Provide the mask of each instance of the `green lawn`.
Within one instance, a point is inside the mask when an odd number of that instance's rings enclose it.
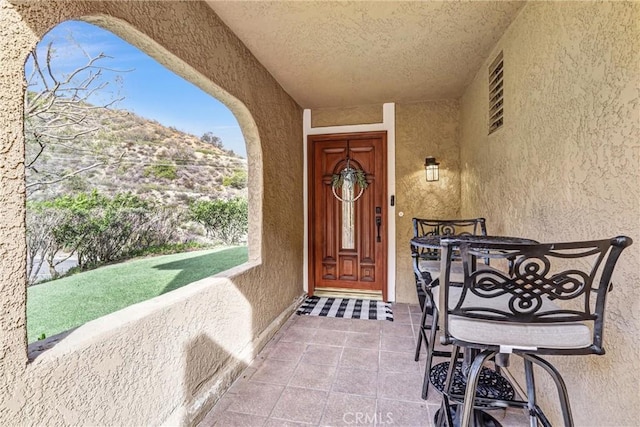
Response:
[[[139,259],[103,267],[30,287],[27,291],[27,320],[28,342],[34,342],[43,332],[48,337],[81,325],[87,322],[131,305],[165,293],[246,262],[248,258],[246,246],[229,248],[198,251]]]

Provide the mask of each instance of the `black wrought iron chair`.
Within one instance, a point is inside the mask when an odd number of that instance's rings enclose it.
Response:
[[[439,412],[451,424],[451,404],[461,404],[460,426],[468,427],[474,409],[484,405],[517,406],[528,408],[531,425],[551,425],[537,403],[533,363],[543,368],[555,381],[565,426],[573,425],[567,389],[560,373],[540,355],[603,355],[603,329],[607,294],[611,288],[611,277],[620,253],[633,242],[629,237],[621,236],[611,239],[579,242],[523,245],[517,244],[456,242],[463,263],[464,277],[462,288],[451,286],[452,251],[447,241],[443,241],[442,267],[443,271],[439,292],[440,322],[443,343],[453,345],[443,392],[444,410]],[[478,379],[486,361],[495,356],[497,360],[504,360],[511,354],[523,357],[528,400],[488,401],[477,396]],[[478,268],[478,258],[488,258],[514,262],[511,274]],[[461,348],[477,353],[466,372],[455,359]],[[463,397],[452,392],[455,379],[461,373],[466,376],[466,389]]]
[[[423,341],[426,348],[426,373],[423,385],[422,397],[426,400],[429,386],[428,374],[434,353],[434,344],[437,327],[437,316],[433,316],[434,306],[432,288],[437,285],[440,272],[440,249],[434,248],[417,248],[411,247],[417,295],[422,313],[418,338],[415,353],[415,361],[419,360]],[[452,219],[438,220],[434,219],[412,218],[414,237],[444,236],[487,235],[485,218],[461,219]],[[455,255],[456,261],[452,267],[452,281],[458,280],[462,282],[462,264],[459,260],[459,255]],[[449,356],[449,352],[436,352],[438,356]],[[432,322],[428,322],[430,315]]]

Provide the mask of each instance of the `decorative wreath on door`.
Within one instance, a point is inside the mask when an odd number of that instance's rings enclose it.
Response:
[[[360,198],[367,187],[366,174],[362,169],[353,168],[350,164],[350,158],[346,157],[346,166],[338,173],[332,175],[331,184],[334,197],[342,202],[354,202]],[[343,188],[352,189],[356,183],[359,188],[359,193],[351,199],[344,199],[337,194],[336,190]]]

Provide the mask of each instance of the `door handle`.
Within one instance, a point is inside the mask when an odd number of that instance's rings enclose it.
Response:
[[[381,237],[380,233],[381,223],[382,222],[381,217],[377,216],[375,222],[376,220],[377,232],[377,239],[376,237],[377,242],[381,242]]]

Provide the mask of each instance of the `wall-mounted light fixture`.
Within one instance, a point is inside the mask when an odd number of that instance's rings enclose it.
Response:
[[[439,181],[439,164],[434,157],[426,157],[424,167],[425,167],[426,177],[426,182]]]

